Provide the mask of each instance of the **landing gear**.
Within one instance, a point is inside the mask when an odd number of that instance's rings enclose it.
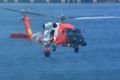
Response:
[[[44,47],[44,56],[46,57],[50,57],[51,53],[51,52],[50,48],[46,45]]]
[[[82,46],[86,46],[88,44],[86,42],[82,42],[81,44]]]
[[[74,52],[77,53],[79,52],[79,47],[77,45],[74,49]]]
[[[74,46],[74,52],[77,53],[79,52],[78,42],[77,40]]]
[[[56,51],[56,45],[53,45],[52,47],[52,51]]]
[[[57,45],[54,43],[52,43],[52,47],[51,45],[52,49],[52,51],[56,51]]]

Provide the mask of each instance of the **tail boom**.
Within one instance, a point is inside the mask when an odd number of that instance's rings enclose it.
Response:
[[[12,33],[10,36],[10,38],[20,38],[27,39],[31,39],[31,35],[27,34],[19,33]]]
[[[32,31],[30,27],[30,23],[29,22],[30,20],[28,16],[24,16],[23,18],[24,24],[26,31],[26,33],[12,33],[10,36],[10,38],[19,38],[28,39],[32,39]]]

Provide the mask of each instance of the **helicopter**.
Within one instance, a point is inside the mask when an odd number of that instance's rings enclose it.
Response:
[[[65,23],[64,20],[73,19],[79,20],[90,19],[99,19],[114,18],[118,18],[120,17],[110,16],[105,16],[89,17],[76,17],[64,16],[63,14],[59,16],[49,16],[45,14],[40,13],[36,13],[32,12],[28,9],[29,10],[17,10],[6,8],[0,8],[1,9],[2,9],[15,12],[21,13],[23,15],[23,19],[21,20],[23,20],[26,32],[27,33],[14,33],[10,34],[10,38],[20,38],[30,40],[36,40],[37,42],[42,44],[43,46],[43,50],[45,58],[46,57],[50,57],[52,51],[56,51],[56,49],[58,45],[62,45],[64,47],[71,47],[73,48],[75,53],[78,53],[79,51],[79,46],[83,46],[83,47],[87,45],[87,43],[85,39],[81,30],[82,29],[76,28],[73,24],[67,23]],[[54,22],[49,22],[45,23],[42,25],[43,29],[43,31],[42,32],[38,32],[34,34],[32,32],[30,25],[30,18],[27,14],[33,15],[46,17],[51,18],[56,18],[60,20],[61,21],[56,23]]]

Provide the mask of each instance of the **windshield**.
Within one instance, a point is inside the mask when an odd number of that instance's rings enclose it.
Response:
[[[73,33],[80,33],[81,32],[80,29],[77,29],[73,30]]]
[[[71,30],[73,29],[66,29],[67,36],[68,35],[75,34],[76,35],[77,34],[81,34],[81,30],[79,29]]]
[[[66,30],[67,34],[72,33],[74,31],[72,29],[68,29]]]

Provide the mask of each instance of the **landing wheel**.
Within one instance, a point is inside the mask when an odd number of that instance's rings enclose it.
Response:
[[[79,52],[79,47],[78,46],[74,48],[74,52],[77,53]]]
[[[49,47],[48,46],[44,46],[44,56],[46,57],[50,57],[51,53],[51,51]]]
[[[88,44],[86,42],[82,42],[81,44],[82,46],[86,46]]]

